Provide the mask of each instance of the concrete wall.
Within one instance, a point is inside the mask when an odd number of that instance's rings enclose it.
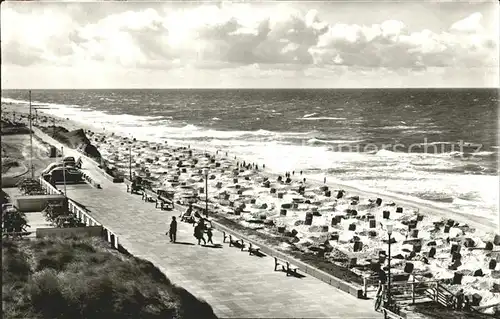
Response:
[[[87,227],[63,228],[36,228],[36,238],[49,237],[66,237],[76,235],[82,235],[92,237],[100,237],[103,232],[102,226],[91,226]]]
[[[39,212],[43,210],[46,206],[49,200],[64,203],[65,199],[64,195],[53,194],[51,195],[42,195],[20,196],[16,196],[14,199],[14,204],[20,212]]]

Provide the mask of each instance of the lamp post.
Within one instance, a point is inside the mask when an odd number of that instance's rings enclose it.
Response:
[[[63,167],[62,165],[63,169],[62,171],[63,173],[63,178],[64,192],[65,197],[67,193],[66,190],[66,184],[65,169],[66,169],[65,166],[64,154],[63,147],[61,147],[61,151],[63,160]]]
[[[31,179],[34,179],[34,175],[33,156],[33,143],[32,124],[32,111],[31,94],[31,90],[29,90],[29,121],[30,141],[30,163],[29,161],[31,175]]]
[[[203,174],[205,177],[205,212],[205,216],[208,217],[208,175],[209,171],[206,167],[204,170],[203,168]]]
[[[132,142],[130,140],[129,142],[129,177],[130,181],[132,181],[132,177],[131,164],[132,160],[131,153]]]
[[[387,303],[390,308],[391,304],[391,237],[393,230],[393,225],[391,224],[387,224],[386,229],[387,229],[388,237],[388,268],[387,289]]]

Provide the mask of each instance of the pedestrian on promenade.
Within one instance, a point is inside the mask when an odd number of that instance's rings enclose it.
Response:
[[[380,269],[378,273],[379,277],[379,283],[378,288],[376,294],[375,303],[374,307],[376,311],[379,309],[382,304],[383,298],[384,300],[385,290],[385,286],[387,282],[387,276],[384,269]]]
[[[213,245],[214,245],[214,244],[212,240],[213,235],[212,231],[212,227],[208,227],[206,231],[207,235],[207,242]]]
[[[206,242],[204,238],[204,227],[203,220],[200,220],[194,229],[194,236],[198,241],[198,245],[202,244],[201,243],[202,240],[205,246],[206,244]]]
[[[176,241],[177,223],[175,216],[173,216],[170,224],[169,233],[170,241],[175,243]]]
[[[458,310],[462,310],[464,301],[464,296],[463,289],[460,289],[456,295],[455,296],[455,303],[456,301],[455,308]]]

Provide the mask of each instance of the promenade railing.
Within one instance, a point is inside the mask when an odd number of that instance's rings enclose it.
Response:
[[[78,203],[69,198],[67,198],[68,211],[73,213],[77,217],[84,223],[88,226],[102,226],[104,231],[104,235],[108,241],[112,244],[114,248],[119,249],[119,244],[118,237],[115,233],[111,231],[104,225],[91,216],[89,212],[84,208],[78,205]],[[57,189],[56,187],[40,177],[39,180],[42,187],[46,192],[46,193],[51,195],[56,194],[65,194],[62,190]]]

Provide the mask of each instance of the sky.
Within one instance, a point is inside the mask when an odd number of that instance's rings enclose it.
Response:
[[[377,1],[323,2],[116,2],[3,2],[1,10],[2,68],[1,84],[4,89],[166,88],[390,88],[431,87],[499,87],[499,6],[497,2],[418,2],[401,0],[390,2]]]

